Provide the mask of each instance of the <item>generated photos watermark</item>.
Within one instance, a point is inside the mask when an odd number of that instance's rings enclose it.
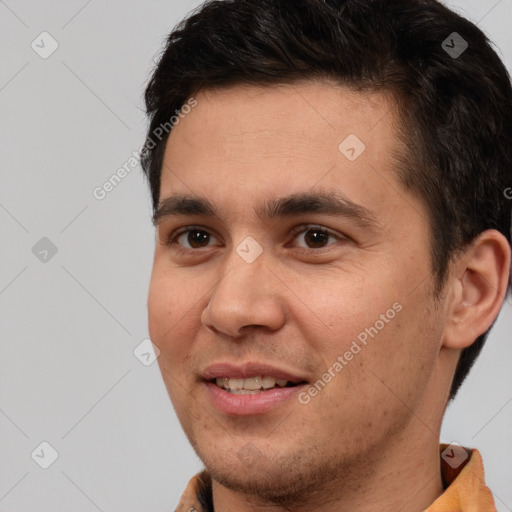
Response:
[[[134,151],[127,161],[101,185],[94,188],[92,192],[94,198],[100,201],[104,200],[139,164],[144,154],[155,147],[164,137],[168,135],[175,126],[191,112],[193,108],[197,106],[198,102],[195,98],[191,97],[180,109],[175,111],[175,115],[171,116],[169,120],[159,125],[148,138],[143,146],[138,151]]]
[[[396,316],[403,308],[399,302],[395,302],[385,313],[381,314],[378,320],[376,320],[372,326],[366,328],[357,335],[357,341],[353,340],[349,349],[345,351],[343,355],[338,356],[336,360],[327,370],[315,383],[310,385],[305,391],[301,391],[298,396],[298,400],[301,404],[306,405],[324,389],[331,380],[337,376],[362,350],[368,344],[369,338],[375,338]]]

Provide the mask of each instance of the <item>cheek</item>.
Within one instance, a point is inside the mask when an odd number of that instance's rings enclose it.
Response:
[[[171,344],[171,340],[176,338],[183,329],[187,322],[188,316],[197,300],[191,290],[190,283],[178,278],[176,274],[162,271],[155,265],[151,278],[148,295],[148,323],[150,338],[164,352],[176,344]]]
[[[343,394],[351,390],[356,391],[359,397],[365,396],[368,403],[396,401],[395,393],[409,404],[417,401],[435,365],[439,346],[439,328],[435,326],[442,321],[432,311],[424,289],[417,289],[416,293],[410,294],[410,287],[401,286],[395,275],[388,271],[380,276],[374,275],[357,281],[346,276],[334,286],[316,288],[317,292],[308,294],[308,316],[295,315],[301,331],[316,354],[322,357],[317,360],[322,371],[330,370],[338,377],[331,379],[336,382],[331,389]]]
[[[407,414],[409,409],[415,410],[426,390],[436,365],[439,350],[440,334],[439,328],[440,320],[426,310],[424,302],[404,301],[399,312],[388,323],[375,321],[370,329],[366,328],[363,332],[368,335],[364,346],[360,343],[361,351],[354,359],[354,368],[357,364],[356,359],[361,363],[361,371],[347,369],[357,384],[358,392],[367,397],[368,403],[374,403],[376,410],[380,404],[387,404],[388,408],[398,414]]]
[[[171,300],[172,298],[165,286],[163,286],[160,278],[155,273],[154,268],[150,284],[147,303],[148,309],[148,324],[150,337],[154,343],[160,346],[160,342],[166,329],[172,324],[172,318],[174,310]]]
[[[393,304],[397,303],[398,295],[393,292],[394,288],[386,283],[379,285],[378,280],[371,275],[364,277],[360,274],[345,272],[323,282],[294,279],[296,295],[307,299],[302,300],[301,312],[297,311],[294,317],[314,349],[323,354],[327,353],[336,358],[350,348],[353,341],[364,343],[380,332],[389,331],[389,326],[400,317],[399,306],[393,309]]]
[[[189,378],[191,374],[191,359],[194,353],[194,342],[201,327],[201,313],[205,306],[205,293],[212,286],[204,279],[194,279],[178,271],[171,271],[166,268],[162,270],[155,264],[151,278],[148,295],[148,327],[151,340],[159,349],[161,353],[158,361],[164,380],[174,403],[174,398],[179,402],[183,397],[179,396],[179,391]]]

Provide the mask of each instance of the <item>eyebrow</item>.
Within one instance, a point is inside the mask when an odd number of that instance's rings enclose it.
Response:
[[[347,217],[352,219],[363,228],[375,229],[379,224],[373,212],[367,208],[350,200],[342,193],[334,191],[315,193],[298,193],[275,199],[272,199],[255,209],[255,214],[259,220],[270,220],[308,214],[322,214],[339,217]],[[175,216],[196,216],[216,218],[221,219],[218,210],[211,201],[204,197],[178,194],[163,199],[159,204],[153,216],[153,222],[156,226],[163,218]]]

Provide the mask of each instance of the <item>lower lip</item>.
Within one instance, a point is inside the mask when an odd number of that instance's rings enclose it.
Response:
[[[206,382],[206,387],[211,400],[216,408],[227,415],[245,416],[261,414],[271,411],[280,405],[296,396],[304,386],[303,384],[291,387],[279,388],[275,388],[255,394],[246,394],[240,395],[231,393],[211,382]]]

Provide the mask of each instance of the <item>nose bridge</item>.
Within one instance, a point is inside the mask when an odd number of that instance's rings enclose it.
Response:
[[[223,274],[211,292],[208,304],[202,314],[201,320],[205,326],[224,333],[230,336],[235,336],[244,326],[264,326],[273,330],[278,329],[284,320],[283,305],[270,281],[272,273],[266,266],[270,263],[263,253],[261,246],[257,247],[253,239],[246,239],[234,248],[225,263]]]

